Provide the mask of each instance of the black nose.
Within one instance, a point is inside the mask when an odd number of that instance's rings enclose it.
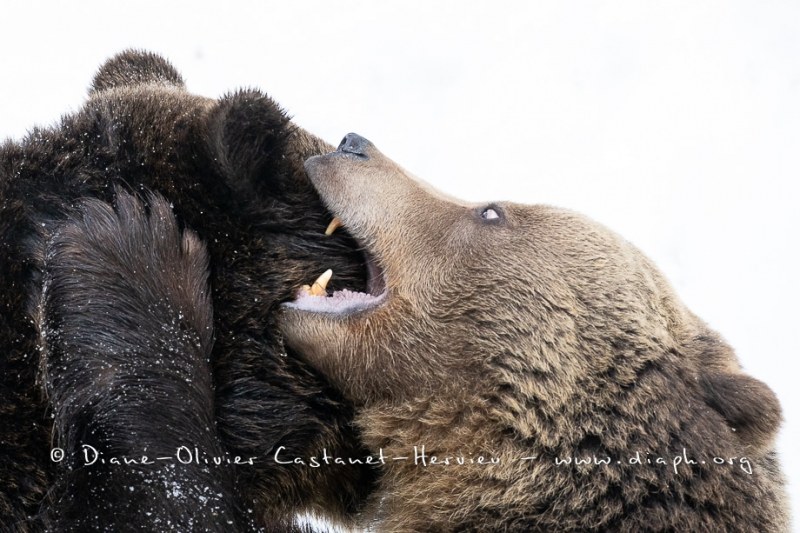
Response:
[[[355,154],[363,157],[367,157],[367,150],[370,144],[368,140],[355,133],[348,133],[342,140],[337,149],[337,151]]]

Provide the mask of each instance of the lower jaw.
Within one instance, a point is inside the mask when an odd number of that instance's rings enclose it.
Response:
[[[364,292],[345,289],[334,291],[329,295],[326,289],[329,281],[335,274],[332,270],[328,270],[310,285],[306,285],[297,292],[295,300],[283,303],[286,308],[312,313],[320,313],[332,315],[350,315],[372,310],[382,305],[388,299],[388,293],[385,273],[372,254],[362,247],[364,263],[367,272],[366,287]]]

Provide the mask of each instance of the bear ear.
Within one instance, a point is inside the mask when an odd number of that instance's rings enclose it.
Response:
[[[151,83],[159,83],[174,86],[178,88],[186,88],[183,79],[174,67],[162,57],[153,53],[137,50],[126,50],[106,61],[95,76],[90,89],[91,94],[119,87]]]
[[[782,419],[779,401],[773,391],[764,383],[742,373],[712,372],[700,376],[700,384],[707,404],[713,409],[721,414],[743,444],[762,451],[772,444]]]
[[[293,126],[284,111],[271,98],[256,90],[242,90],[219,99],[215,107],[209,115],[207,139],[210,152],[221,171],[228,179],[228,184],[236,190],[250,190],[260,182],[259,177],[264,175],[279,176],[284,174],[288,142],[293,133]]]

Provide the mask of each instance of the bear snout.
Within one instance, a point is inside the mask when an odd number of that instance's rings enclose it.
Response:
[[[365,158],[369,158],[368,153],[367,153],[372,143],[366,139],[355,133],[347,133],[338,146],[337,151],[356,155]]]

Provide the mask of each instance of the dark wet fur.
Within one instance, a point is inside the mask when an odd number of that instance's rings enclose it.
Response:
[[[142,511],[179,524],[193,516],[193,530],[287,529],[295,512],[312,507],[339,518],[357,512],[374,482],[374,471],[349,467],[319,468],[274,466],[270,456],[278,446],[286,446],[288,455],[318,455],[324,446],[344,456],[364,455],[351,424],[352,409],[315,371],[286,353],[274,326],[277,305],[328,267],[336,272],[332,287],[364,288],[365,275],[361,254],[344,231],[328,239],[322,234],[330,218],[303,173],[303,159],[331,148],[293,125],[273,101],[257,90],[238,91],[213,102],[186,93],[175,69],[156,55],[127,52],[108,62],[99,73],[85,107],[52,128],[34,130],[21,142],[6,142],[0,150],[0,343],[0,531],[24,531],[105,528],[139,530]],[[60,444],[73,453],[83,442],[138,456],[145,441],[155,450],[168,450],[181,443],[232,456],[257,457],[255,465],[212,469],[188,465],[170,479],[162,467],[75,469],[50,461],[50,447]],[[146,477],[179,483],[189,495],[167,502],[164,488],[141,482]],[[191,487],[212,487],[221,494],[200,510]],[[207,328],[213,303],[213,341]],[[210,288],[210,304],[204,292],[206,275]],[[97,341],[116,343],[111,351]],[[171,363],[164,358],[165,352],[177,355]],[[92,511],[105,517],[95,522]]]

